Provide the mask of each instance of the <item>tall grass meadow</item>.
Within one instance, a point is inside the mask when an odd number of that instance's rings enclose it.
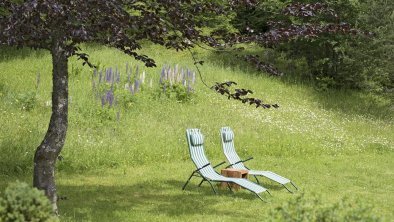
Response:
[[[199,69],[207,85],[229,80],[237,82],[239,87],[253,90],[255,98],[261,98],[266,102],[279,104],[280,109],[258,109],[226,98],[203,85],[189,54],[148,45],[142,53],[151,55],[157,62],[157,68],[147,68],[118,51],[97,45],[84,45],[83,50],[87,52],[97,69],[87,68],[74,58],[69,61],[70,79],[69,127],[66,142],[57,165],[57,175],[60,195],[65,195],[69,199],[59,203],[63,209],[65,221],[107,221],[114,218],[118,221],[129,221],[133,218],[142,220],[181,221],[201,220],[201,214],[205,214],[207,220],[218,221],[243,218],[256,221],[269,215],[270,210],[281,205],[293,197],[274,184],[264,181],[264,185],[273,190],[274,196],[271,205],[264,205],[246,193],[213,195],[207,187],[198,188],[194,181],[188,191],[181,192],[180,187],[194,168],[189,156],[185,136],[185,128],[200,128],[205,136],[205,147],[207,155],[213,164],[224,160],[220,145],[219,128],[229,126],[235,131],[235,146],[241,158],[255,157],[248,165],[253,168],[272,171],[294,180],[304,192],[322,193],[322,200],[331,203],[338,202],[346,193],[376,206],[372,213],[387,218],[392,218],[394,183],[392,163],[394,147],[394,110],[392,102],[386,98],[357,91],[316,91],[312,86],[286,81],[257,72],[251,67],[223,54],[215,55],[201,49],[194,49],[195,56],[206,61]],[[0,59],[0,188],[6,187],[7,181],[16,179],[31,181],[34,151],[45,135],[51,112],[51,58],[47,52],[5,47],[1,50]],[[225,208],[237,212],[232,215]]]

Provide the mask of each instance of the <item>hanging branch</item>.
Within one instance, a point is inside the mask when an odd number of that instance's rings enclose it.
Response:
[[[266,63],[261,60],[258,55],[241,55],[237,54],[236,57],[243,59],[245,61],[254,65],[258,71],[262,71],[267,73],[271,76],[284,76],[282,75],[284,74],[271,64]]]
[[[270,104],[264,103],[261,99],[249,97],[246,97],[250,94],[254,94],[252,93],[254,92],[248,89],[241,88],[243,89],[234,89],[234,91],[231,91],[230,87],[233,85],[237,85],[237,83],[233,81],[229,81],[221,83],[216,82],[216,84],[210,88],[223,95],[227,96],[228,99],[232,99],[240,101],[243,103],[249,103],[249,105],[255,105],[257,109],[259,107],[265,108],[264,109],[273,107],[275,108],[279,108],[279,105],[275,104]]]

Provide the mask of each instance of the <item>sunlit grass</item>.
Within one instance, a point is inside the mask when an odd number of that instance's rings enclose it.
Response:
[[[335,91],[319,92],[306,85],[291,84],[253,72],[251,67],[231,66],[221,63],[219,55],[215,61],[207,59],[201,69],[204,80],[210,85],[227,80],[238,82],[238,87],[252,89],[257,97],[269,103],[278,103],[281,108],[262,110],[234,101],[230,101],[206,87],[197,78],[196,93],[190,102],[182,103],[172,100],[154,98],[163,64],[178,64],[193,69],[193,62],[188,53],[178,53],[153,46],[145,49],[145,53],[152,55],[157,61],[158,68],[145,69],[148,78],[153,78],[153,89],[147,88],[137,95],[129,108],[118,108],[108,115],[120,114],[119,120],[114,116],[110,119],[103,117],[101,103],[93,95],[91,81],[92,71],[73,58],[70,62],[70,98],[69,129],[65,146],[62,152],[63,160],[58,162],[58,190],[60,195],[68,198],[58,203],[65,221],[196,221],[261,220],[272,209],[293,196],[270,182],[267,186],[274,192],[271,204],[263,203],[246,191],[233,195],[223,191],[221,196],[214,196],[207,186],[196,188],[196,181],[184,192],[180,189],[194,167],[189,158],[185,137],[185,128],[200,128],[205,136],[206,152],[214,164],[224,160],[220,144],[219,129],[223,126],[229,126],[235,131],[235,143],[239,154],[244,158],[252,156],[256,159],[247,164],[253,168],[272,171],[294,180],[305,193],[320,193],[325,201],[334,202],[346,195],[360,198],[375,205],[377,214],[393,218],[394,181],[392,165],[394,158],[394,107],[386,99],[378,96],[352,91]],[[44,136],[50,116],[51,68],[50,55],[44,52],[19,51],[7,48],[10,54],[2,52],[0,58],[0,173],[0,191],[9,182],[17,179],[30,181],[34,151]],[[85,47],[93,62],[102,68],[118,66],[123,75],[126,63],[134,67],[137,63],[130,58],[115,50],[97,46]],[[32,110],[26,111],[17,99],[29,91],[35,92],[37,96]],[[208,58],[209,52],[197,50],[199,59]],[[36,90],[36,74],[40,72],[40,84]]]

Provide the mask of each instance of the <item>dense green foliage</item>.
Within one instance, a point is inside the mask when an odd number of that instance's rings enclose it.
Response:
[[[288,77],[314,82],[319,89],[336,88],[353,88],[382,93],[391,93],[394,87],[393,68],[394,51],[393,46],[393,33],[392,28],[394,16],[393,11],[394,5],[393,1],[369,1],[331,0],[324,2],[329,8],[336,12],[336,16],[331,16],[323,13],[312,16],[300,17],[283,14],[283,10],[290,2],[272,1],[260,1],[259,6],[240,9],[232,22],[236,28],[242,32],[247,32],[252,30],[256,33],[261,32],[269,32],[272,28],[270,22],[279,22],[289,25],[311,24],[320,25],[348,23],[351,27],[368,32],[374,33],[373,35],[355,34],[324,34],[316,38],[306,38],[300,37],[275,45],[273,58],[263,58],[268,62],[276,63]],[[278,58],[285,56],[287,65],[283,67]],[[308,67],[300,72],[295,71],[301,67]]]
[[[359,26],[364,29],[370,30],[377,34],[371,41],[365,40],[351,49],[349,53],[361,68],[358,72],[362,72],[363,78],[364,88],[388,93],[393,99],[394,79],[394,54],[394,31],[393,27],[394,21],[394,1],[376,0],[378,1],[362,1],[361,6],[362,10],[357,21]]]
[[[43,222],[58,221],[56,217],[53,215],[51,207],[49,201],[42,191],[36,189],[25,183],[16,182],[9,185],[0,199],[0,221],[7,222],[22,222],[26,221],[33,222]]]

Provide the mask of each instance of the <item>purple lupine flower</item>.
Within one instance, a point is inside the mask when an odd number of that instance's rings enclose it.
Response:
[[[184,70],[182,67],[181,72],[181,77],[182,83],[185,87],[186,86],[186,82]]]
[[[134,86],[132,85],[129,86],[129,91],[130,91],[133,96],[134,94]]]
[[[112,86],[114,84],[116,77],[116,69],[113,73],[112,68],[110,68],[111,70],[111,75],[112,73],[111,78],[112,76],[111,80]]]
[[[143,71],[141,75],[140,82],[141,80],[141,84],[143,84],[145,81],[145,71]]]
[[[106,100],[107,100],[110,107],[113,105],[114,100],[114,96],[112,90],[108,90],[106,94]]]
[[[139,80],[135,80],[135,92],[139,92],[138,91],[140,85],[140,81]]]
[[[192,74],[192,84],[196,83],[195,82],[196,76],[194,71]]]
[[[96,88],[96,83],[94,79],[92,79],[92,86],[93,92]]]
[[[170,83],[171,86],[173,82],[173,80],[172,82],[173,78],[173,70],[172,70],[170,65],[169,64],[168,74],[166,75],[168,75],[167,79]]]
[[[120,81],[120,73],[119,70],[116,76],[116,80],[115,80],[118,84]]]
[[[99,83],[101,83],[102,79],[102,70],[100,70],[99,77]]]
[[[136,78],[138,78],[138,73],[139,69],[138,65],[136,65]]]
[[[97,75],[97,70],[98,69],[94,68],[93,73],[93,77],[96,77]]]
[[[101,98],[101,103],[103,108],[105,106],[106,102],[106,100],[104,94]]]
[[[166,69],[164,65],[161,72],[160,80],[160,84],[162,84],[165,78],[165,69]]]
[[[117,66],[115,67],[114,80],[116,82],[118,82],[118,73],[119,75],[118,71],[118,67]]]
[[[181,80],[181,75],[179,72],[176,79],[177,84],[179,82],[181,82],[182,78]]]
[[[178,73],[178,65],[177,63],[174,67],[173,73],[174,71],[174,75],[175,77]]]
[[[112,74],[112,68],[111,66],[108,70],[108,73],[107,82],[111,82],[111,81],[113,77],[112,78],[113,74],[112,76],[113,72]]]
[[[169,80],[171,79],[171,68],[169,64],[167,71],[167,74],[166,79]]]

